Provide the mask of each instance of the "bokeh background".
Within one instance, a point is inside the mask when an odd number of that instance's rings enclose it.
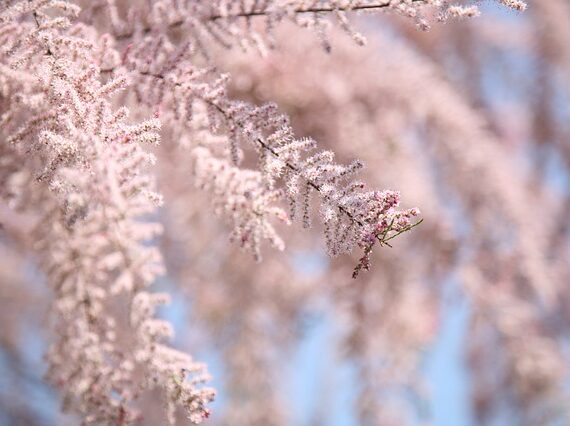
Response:
[[[232,73],[231,96],[259,104],[272,100],[289,116],[298,135],[314,137],[342,161],[360,158],[367,164],[363,178],[370,187],[398,189],[405,207],[420,207],[424,223],[375,254],[372,270],[353,281],[351,273],[358,256],[328,259],[318,227],[313,232],[296,225],[282,231],[288,236],[284,253],[265,247],[261,264],[228,242],[229,229],[207,209],[208,196],[188,183],[188,162],[167,143],[157,149],[159,180],[167,201],[158,218],[166,227],[160,242],[169,273],[156,286],[173,294],[173,303],[160,312],[176,326],[175,344],[207,364],[218,393],[208,425],[284,425],[317,426],[428,424],[439,425],[570,425],[568,376],[570,317],[570,108],[570,3],[565,0],[535,0],[524,14],[506,10],[493,3],[482,3],[482,18],[433,26],[429,32],[418,31],[409,20],[386,14],[361,16],[354,22],[369,42],[360,48],[343,32],[334,30],[329,54],[313,34],[283,25],[268,55],[236,49],[213,56],[218,69]],[[61,414],[58,394],[41,380],[46,368],[42,358],[50,336],[46,328],[50,295],[31,259],[5,236],[0,236],[0,425],[77,425],[77,419]],[[150,415],[143,417],[142,424],[161,424]],[[161,405],[159,397],[146,406]]]

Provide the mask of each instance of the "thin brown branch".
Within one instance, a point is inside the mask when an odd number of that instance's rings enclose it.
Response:
[[[256,141],[262,148],[272,154],[276,158],[280,157],[278,153],[272,148],[265,143],[262,139],[258,137]],[[340,211],[361,227],[364,227],[364,225],[360,220],[356,218],[347,210],[342,206],[339,205],[338,207]],[[228,120],[233,120],[228,115],[225,110],[224,110],[216,104],[212,102],[206,100],[206,102],[217,109]],[[296,166],[292,164],[285,160],[286,167],[295,173],[300,175],[300,170]],[[307,184],[317,191],[322,194],[321,186],[311,180],[307,180]],[[241,128],[244,126],[239,122],[235,123]],[[328,200],[329,198],[328,196],[323,194],[323,197]]]
[[[376,3],[360,5],[339,7],[329,6],[316,6],[305,8],[294,9],[290,12],[295,15],[306,14],[332,13],[338,11],[342,12],[363,11],[370,11],[386,9],[390,6],[391,1],[385,1]],[[262,10],[258,11],[254,10],[253,11],[245,12],[232,13],[225,15],[217,14],[209,16],[206,20],[213,21],[222,19],[243,18],[266,16],[268,15],[268,10]],[[412,0],[412,3],[421,3],[426,0]]]
[[[392,247],[387,241],[393,239],[394,237],[410,230],[421,223],[423,219],[401,231],[387,239],[386,234],[391,227],[390,226],[382,238],[378,235],[374,235],[380,244]],[[224,109],[217,104],[208,100],[204,99],[202,100],[218,110],[228,121],[232,121],[241,128],[244,126],[239,121],[235,121]],[[344,207],[338,204],[337,208],[353,222],[363,228],[365,227],[365,224]],[[271,147],[265,143],[262,138],[258,137],[255,142],[263,149],[270,153],[276,158],[280,158],[279,154]],[[311,180],[307,180],[307,184],[321,194],[325,200],[331,200],[327,195],[323,194],[321,186]],[[143,71],[138,74],[163,80],[166,78],[162,75]],[[286,167],[295,173],[300,175],[300,171],[297,166],[285,160]],[[179,82],[174,85],[180,86]]]
[[[35,23],[37,28],[40,29],[41,26],[40,25],[38,15],[36,10],[35,9],[32,13]],[[51,50],[49,46],[48,45],[46,52],[47,55],[49,56],[53,56],[53,52]]]
[[[279,158],[279,154],[271,147],[264,142],[261,138],[257,138],[256,141],[260,147],[272,154],[274,157]],[[228,121],[233,120],[226,111],[217,104],[208,100],[203,100],[218,110]],[[347,210],[342,206],[338,206],[340,211],[348,216],[351,220],[359,225],[364,228],[364,224],[360,220],[356,218]],[[155,78],[164,80],[164,75],[145,72],[140,72],[141,75],[154,77]],[[307,180],[307,184],[317,191],[322,193],[321,187],[316,183],[310,180]],[[285,164],[287,168],[300,175],[299,169],[294,165],[286,161]],[[236,121],[235,124],[241,128],[243,128],[242,123]],[[322,195],[327,199],[329,198],[325,195]],[[179,85],[177,82],[175,85]]]
[[[294,15],[311,14],[320,14],[338,12],[379,11],[388,8],[391,2],[387,1],[370,4],[340,7],[326,6],[317,6],[306,8],[292,9],[289,13]],[[213,22],[226,19],[233,20],[242,18],[245,19],[268,16],[272,13],[266,9],[264,10],[255,10],[224,14],[219,14],[207,15],[199,20],[203,22]],[[184,24],[187,20],[181,19],[168,24],[169,29],[173,29]],[[130,38],[134,32],[123,33],[116,36],[116,40],[122,40]],[[146,27],[141,31],[146,34],[152,31],[152,27]],[[411,0],[412,3],[424,3],[426,0]]]

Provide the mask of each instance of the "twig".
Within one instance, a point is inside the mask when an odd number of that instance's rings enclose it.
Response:
[[[391,5],[390,1],[371,4],[339,7],[327,6],[317,6],[306,8],[293,9],[289,12],[295,15],[308,14],[330,13],[337,12],[370,11],[386,9]],[[227,19],[251,18],[269,16],[271,11],[266,9],[264,10],[252,10],[248,12],[243,11],[235,13],[207,15],[200,20],[203,22],[212,22]],[[168,25],[171,30],[184,24],[187,20],[181,19],[175,21]],[[130,38],[134,32],[123,33],[116,36],[116,40],[122,40]],[[146,34],[152,31],[152,27],[149,26],[142,29],[142,33]],[[411,0],[412,3],[424,3],[426,0]]]
[[[387,1],[388,2],[382,2],[370,4],[350,6],[350,5],[342,7],[326,6],[315,6],[307,8],[293,9],[291,13],[296,14],[307,14],[330,13],[339,11],[343,12],[379,10],[384,9],[390,6],[391,2]],[[225,15],[217,14],[209,16],[207,20],[215,21],[220,19],[243,18],[267,16],[269,11],[265,10],[256,11],[254,10],[247,12],[241,12]],[[420,3],[426,0],[412,0],[412,3]]]
[[[381,245],[386,245],[389,247],[393,247],[386,241],[388,241],[420,224],[424,220],[422,219],[413,225],[401,230],[397,233],[389,238],[386,239],[386,234],[390,231],[391,225],[381,237],[377,234],[374,235]],[[243,124],[240,122],[233,119],[224,109],[214,102],[203,98],[202,100],[218,110],[228,121],[232,121],[243,130]],[[344,207],[341,205],[337,205],[340,211],[348,217],[352,221],[364,229],[365,224]],[[280,158],[279,154],[271,147],[264,142],[262,138],[258,137],[255,141],[259,144],[259,146],[269,152],[276,158]],[[325,200],[331,200],[328,195],[323,194],[321,186],[311,180],[307,180],[307,184],[321,194]],[[285,160],[285,166],[296,174],[300,175],[301,173],[297,166]],[[152,77],[163,80],[165,80],[164,75],[141,71],[139,74]],[[173,84],[177,86],[181,86],[178,82]]]

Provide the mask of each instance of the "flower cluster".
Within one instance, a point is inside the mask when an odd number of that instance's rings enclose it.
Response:
[[[125,75],[100,82],[95,45],[98,41],[70,35],[71,29],[81,34],[81,28],[72,28],[67,16],[77,15],[78,8],[64,1],[36,1],[17,4],[0,15],[7,65],[14,71],[3,74],[5,95],[12,102],[4,121],[5,140],[12,153],[8,181],[22,180],[27,183],[15,193],[11,204],[17,209],[37,216],[34,248],[55,295],[53,313],[57,335],[47,357],[49,364],[48,378],[63,391],[65,407],[83,413],[86,424],[128,424],[137,418],[136,400],[147,390],[157,387],[163,391],[168,405],[182,406],[193,421],[198,422],[209,413],[204,405],[212,399],[213,391],[197,387],[207,378],[204,367],[187,356],[160,343],[171,334],[167,324],[152,317],[154,310],[143,306],[142,301],[163,301],[165,297],[148,293],[147,288],[163,270],[160,252],[146,243],[161,233],[160,225],[140,217],[152,214],[162,198],[154,191],[154,179],[146,170],[155,159],[140,144],[159,143],[160,122],[152,119],[136,124],[127,124],[128,108],[113,108],[111,99],[117,92],[125,89],[128,81]],[[11,20],[26,12],[33,13],[33,21],[17,27]],[[131,312],[131,319],[124,316],[125,308]]]
[[[231,239],[237,242],[242,247],[252,252],[257,261],[261,260],[260,244],[261,240],[268,240],[275,249],[284,250],[284,242],[278,234],[271,223],[271,218],[276,218],[286,223],[290,223],[284,210],[273,204],[282,197],[281,191],[267,188],[263,185],[263,177],[259,171],[240,169],[223,160],[216,158],[206,148],[200,147],[193,150],[195,182],[200,188],[209,192],[216,213],[225,216],[231,220],[233,229]]]
[[[334,163],[334,152],[324,150],[312,154],[317,144],[311,139],[296,139],[286,117],[278,114],[274,105],[268,104],[256,108],[246,103],[233,101],[219,95],[216,100],[204,99],[215,108],[211,115],[215,127],[228,126],[232,129],[230,138],[232,158],[239,162],[240,142],[251,144],[257,153],[265,183],[260,180],[260,186],[274,187],[277,181],[281,181],[290,205],[290,215],[292,219],[302,217],[303,227],[311,227],[311,196],[318,197],[328,251],[331,256],[351,252],[356,245],[361,245],[369,255],[374,244],[369,239],[378,240],[382,244],[414,226],[409,219],[419,214],[419,210],[415,209],[404,212],[396,212],[395,208],[399,203],[399,195],[393,192],[363,191],[364,183],[350,179],[363,167],[359,160],[346,165]]]
[[[291,219],[302,217],[303,225],[309,228],[311,221],[311,197],[315,194],[319,198],[329,254],[333,256],[350,252],[356,245],[362,244],[374,231],[382,242],[410,229],[415,225],[395,227],[391,224],[380,232],[369,229],[387,218],[386,213],[392,214],[393,206],[385,211],[379,211],[374,199],[376,191],[363,192],[364,183],[350,180],[363,166],[359,160],[346,165],[336,163],[332,151],[316,151],[317,143],[309,138],[297,139],[287,117],[279,113],[276,104],[256,106],[246,102],[233,100],[226,94],[229,76],[223,75],[218,78],[212,70],[198,70],[190,61],[192,50],[188,44],[176,49],[166,38],[159,43],[145,37],[138,47],[132,47],[126,57],[126,69],[139,79],[138,91],[146,90],[151,96],[139,96],[141,102],[173,105],[171,110],[161,111],[163,120],[171,120],[186,133],[180,133],[180,140],[192,139],[185,144],[187,148],[198,151],[193,160],[198,186],[208,190],[214,189],[216,211],[229,217],[233,226],[233,239],[260,259],[259,242],[267,238],[275,248],[283,248],[283,243],[268,221],[268,217],[277,217],[285,222],[289,221],[280,209],[271,205],[285,194],[289,202]],[[255,153],[260,171],[244,170],[240,168],[250,153]],[[364,244],[370,250],[373,245]]]
[[[119,39],[128,39],[138,32],[149,33],[166,28],[188,31],[196,42],[196,47],[203,55],[208,56],[206,39],[210,39],[227,49],[237,45],[243,49],[254,48],[263,53],[275,46],[274,30],[283,22],[289,22],[299,27],[311,29],[319,38],[326,51],[332,50],[329,38],[332,17],[339,27],[359,45],[363,45],[366,41],[363,35],[356,31],[350,21],[349,15],[356,13],[393,12],[412,19],[420,29],[426,30],[430,28],[432,16],[437,16],[439,21],[474,17],[480,15],[476,4],[464,5],[459,2],[447,0],[253,0],[160,0],[152,4],[147,11],[138,11],[148,16],[147,25],[142,27],[135,12],[129,13],[127,19],[121,19],[118,9],[114,3],[109,3],[109,13],[111,26]],[[524,11],[527,5],[521,0],[495,0],[505,6],[518,11]]]
[[[311,226],[313,199],[317,199],[328,251],[333,257],[360,247],[364,252],[352,274],[369,269],[372,249],[417,226],[418,209],[398,210],[400,195],[394,191],[368,191],[355,176],[362,168],[362,162],[337,163],[333,151],[318,148],[314,139],[296,137],[289,119],[273,105],[233,100],[228,92],[228,76],[217,71],[212,57],[220,47],[254,47],[263,52],[274,46],[274,27],[286,21],[312,30],[330,51],[331,18],[358,44],[365,43],[348,18],[351,13],[389,11],[412,18],[421,28],[428,28],[433,15],[443,20],[477,15],[478,9],[443,0],[235,0],[162,0],[147,2],[112,0],[78,2],[59,0],[7,0],[0,5],[0,155],[0,196],[10,212],[30,219],[30,235],[13,234],[34,256],[52,291],[53,341],[47,354],[48,378],[62,393],[65,409],[81,415],[84,424],[123,425],[139,421],[145,398],[158,394],[164,404],[159,424],[176,422],[178,409],[194,424],[208,418],[214,391],[202,385],[210,380],[204,365],[163,343],[174,334],[170,323],[159,318],[158,307],[168,302],[168,296],[148,291],[165,269],[156,243],[163,230],[158,222],[162,200],[152,168],[159,143],[189,153],[186,179],[209,194],[213,211],[226,217],[232,226],[232,239],[259,259],[262,240],[281,250],[285,245],[273,222],[301,218],[304,227]],[[271,311],[271,307],[261,314],[255,306],[248,306],[247,327],[256,328]],[[524,11],[525,4],[518,0],[499,0],[506,7]],[[267,299],[281,299],[286,291],[267,292]],[[283,198],[290,203],[289,216],[279,204]],[[287,272],[282,269],[274,281],[284,283]],[[243,359],[255,358],[255,352],[248,348]]]

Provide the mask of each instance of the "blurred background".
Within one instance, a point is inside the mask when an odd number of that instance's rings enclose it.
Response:
[[[386,14],[361,16],[354,22],[368,39],[367,47],[359,47],[343,33],[333,31],[330,54],[319,48],[319,40],[310,33],[284,26],[277,31],[276,48],[263,57],[256,52],[228,51],[214,57],[220,70],[231,72],[232,96],[259,104],[272,100],[290,116],[298,136],[312,136],[344,162],[359,157],[366,165],[363,179],[370,187],[400,190],[405,207],[420,207],[424,223],[374,254],[372,271],[352,280],[351,274],[358,256],[328,259],[318,228],[309,232],[297,224],[285,230],[287,249],[280,253],[266,247],[260,264],[228,242],[229,230],[205,208],[208,196],[188,184],[188,164],[166,144],[157,151],[159,179],[167,201],[159,216],[167,231],[160,243],[169,271],[156,288],[173,294],[173,303],[160,313],[175,324],[176,344],[208,364],[218,395],[208,425],[294,425],[305,426],[386,425],[570,425],[568,366],[570,351],[570,107],[570,3],[566,0],[535,0],[522,15],[484,2],[482,18],[435,26],[428,32],[419,31],[407,20]],[[50,297],[32,260],[8,239],[0,236],[0,425],[77,425],[77,419],[60,414],[59,395],[42,381],[49,332],[44,329]],[[149,401],[142,424],[161,424],[152,415],[152,405],[162,401]]]

